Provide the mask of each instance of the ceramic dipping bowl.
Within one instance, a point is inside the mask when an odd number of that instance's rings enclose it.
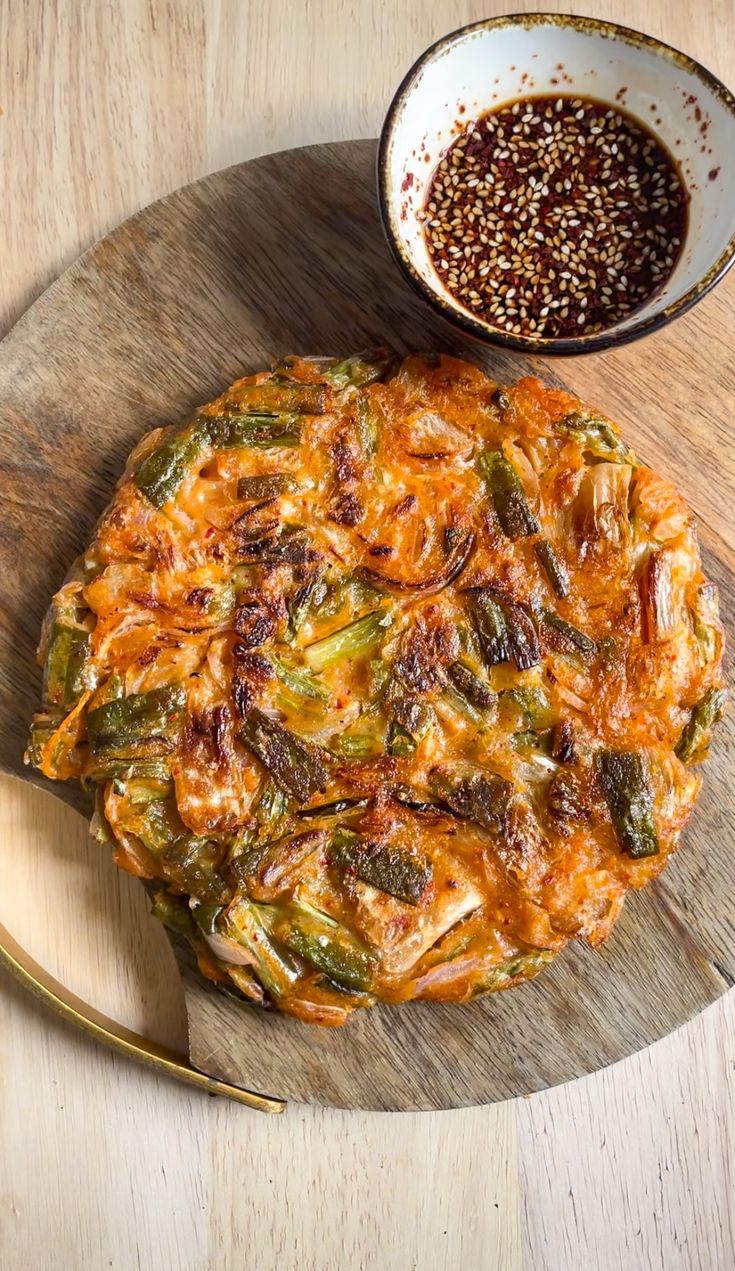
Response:
[[[481,340],[532,353],[578,355],[625,343],[660,328],[692,307],[723,277],[735,259],[735,97],[716,77],[687,55],[641,33],[606,22],[564,15],[532,14],[489,19],[458,30],[433,44],[410,69],[394,96],[381,133],[378,156],[378,180],[381,215],[390,246],[403,273],[418,293],[448,319]],[[442,155],[471,120],[521,97],[576,96],[606,102],[638,120],[664,144],[679,168],[689,196],[688,228],[679,259],[664,285],[639,308],[605,329],[572,337],[513,334],[470,312],[444,287],[427,250],[421,215],[435,168]]]

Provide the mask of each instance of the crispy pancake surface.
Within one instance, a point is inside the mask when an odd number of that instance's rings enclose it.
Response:
[[[98,790],[94,827],[121,867],[149,880],[155,913],[194,944],[203,974],[251,999],[323,1024],[341,1024],[356,1007],[421,998],[463,1000],[531,978],[575,936],[596,945],[609,934],[628,892],[661,872],[696,801],[701,779],[691,766],[703,757],[724,700],[717,595],[702,573],[691,513],[675,488],[636,461],[609,420],[532,378],[502,389],[472,364],[447,357],[397,359],[381,350],[343,360],[294,358],[239,382],[183,425],[149,433],[136,448],[91,544],[52,603],[41,641],[44,706],[33,722],[28,758],[50,778],[77,778]]]

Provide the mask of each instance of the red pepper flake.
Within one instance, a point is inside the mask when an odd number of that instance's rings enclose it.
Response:
[[[401,192],[405,192],[413,186],[414,180],[414,174],[411,172],[407,172],[405,176],[401,185]]]
[[[718,178],[720,171],[719,165],[718,167],[711,169],[708,175],[708,180],[713,181]]]
[[[682,250],[687,224],[688,194],[676,164],[656,136],[620,110],[599,101],[568,96],[525,98],[471,121],[443,156],[433,175],[422,216],[429,254],[444,286],[469,312],[510,333],[554,337],[579,336],[599,331],[631,315],[668,281]]]

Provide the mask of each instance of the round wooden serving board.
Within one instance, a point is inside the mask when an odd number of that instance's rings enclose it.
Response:
[[[408,290],[388,254],[376,211],[373,141],[325,145],[268,156],[210,176],[141,212],[83,255],[36,303],[0,345],[0,765],[33,780],[21,761],[29,722],[41,685],[34,654],[42,615],[73,557],[82,549],[132,446],[144,430],[182,417],[193,406],[214,397],[232,380],[291,352],[341,354],[385,340],[401,351],[435,348],[466,352],[502,381],[531,371],[555,380],[550,366],[464,344]],[[202,985],[184,951],[177,949],[186,991],[192,1064],[208,1073],[272,1096],[353,1108],[382,1109],[446,1108],[519,1096],[596,1070],[660,1038],[719,997],[735,980],[732,756],[735,731],[732,719],[721,726],[706,769],[703,794],[681,851],[660,882],[633,897],[605,949],[569,948],[535,983],[463,1006],[420,1004],[358,1012],[343,1030],[323,1030],[247,1006]],[[644,344],[564,366],[566,379],[586,400],[618,418],[637,453],[679,483],[699,514],[706,569],[720,587],[724,623],[732,630],[735,611],[734,553],[735,453],[726,429],[732,370],[727,364],[733,307],[727,285],[687,318]],[[87,810],[73,787],[53,786],[54,793]]]

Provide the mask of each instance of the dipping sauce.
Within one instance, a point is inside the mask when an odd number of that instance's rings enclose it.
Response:
[[[681,253],[686,233],[689,197],[675,162],[661,142],[639,122],[607,103],[563,95],[522,99],[472,121],[442,157],[432,178],[423,214],[428,251],[444,286],[465,309],[508,333],[549,338],[582,336],[609,328],[643,306],[668,280]]]

